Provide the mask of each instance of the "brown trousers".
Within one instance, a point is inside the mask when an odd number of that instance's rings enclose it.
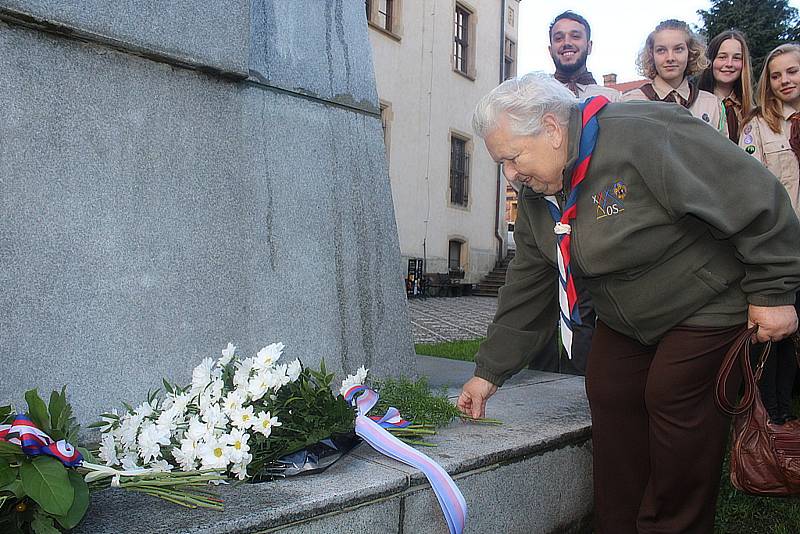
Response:
[[[612,330],[599,321],[594,336],[586,374],[586,388],[591,410],[594,466],[595,530],[596,534],[684,534],[712,532],[721,471],[730,422],[716,407],[714,399],[715,378],[727,350],[744,326],[723,328],[675,327],[656,345],[647,346]],[[731,380],[732,397],[738,387],[737,380]]]

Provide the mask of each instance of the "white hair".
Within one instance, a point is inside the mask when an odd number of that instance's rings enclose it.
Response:
[[[508,118],[511,130],[514,135],[538,135],[543,129],[542,120],[545,114],[552,114],[563,126],[568,123],[571,110],[578,102],[572,92],[550,75],[543,72],[533,72],[505,81],[481,99],[474,111],[472,125],[476,134],[483,138],[498,126],[498,120],[502,114]]]

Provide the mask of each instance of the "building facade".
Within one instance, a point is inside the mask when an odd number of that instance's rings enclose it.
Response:
[[[422,259],[427,273],[463,272],[465,282],[477,282],[506,251],[505,180],[471,128],[472,112],[478,100],[505,78],[515,75],[519,0],[365,0],[365,10],[369,25],[376,79],[382,114],[389,172],[404,270],[408,259]]]

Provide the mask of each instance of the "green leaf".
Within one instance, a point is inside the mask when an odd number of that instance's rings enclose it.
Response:
[[[65,411],[67,406],[65,390],[66,386],[63,386],[60,394],[56,391],[51,392],[48,410],[50,418],[50,427],[53,432],[51,436],[54,440],[66,439],[67,428],[63,428]]]
[[[29,461],[23,461],[20,468],[20,475],[25,492],[47,512],[53,515],[66,515],[72,505],[74,498],[74,491],[67,474],[67,470],[59,460],[48,456],[38,456]]]
[[[58,529],[54,526],[52,518],[38,510],[31,524],[32,529],[35,534],[61,534]]]
[[[12,493],[15,497],[19,499],[24,498],[25,494],[21,481],[16,479],[9,484],[5,486],[0,487],[0,493],[5,492]]]
[[[6,486],[16,479],[16,469],[11,467],[8,461],[4,458],[0,457],[0,487]]]
[[[70,470],[68,472],[69,479],[74,491],[74,499],[69,511],[65,516],[56,516],[56,520],[66,529],[72,529],[82,520],[88,508],[89,502],[89,491],[88,486],[82,477],[76,471]]]
[[[28,414],[34,423],[43,431],[49,435],[51,432],[47,407],[42,399],[40,398],[36,389],[26,391],[25,395],[25,399],[28,405]]]
[[[7,421],[13,416],[13,411],[12,406],[9,405],[5,406],[0,406],[0,425],[11,421]]]
[[[78,446],[77,449],[81,454],[86,461],[96,464],[100,463],[98,460],[90,450],[84,447]]]
[[[21,446],[8,442],[4,441],[0,441],[0,456],[7,458],[25,457],[23,452]]]

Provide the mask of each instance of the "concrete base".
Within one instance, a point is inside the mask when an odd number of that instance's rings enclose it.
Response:
[[[486,415],[505,421],[501,427],[454,423],[432,439],[439,447],[424,450],[453,475],[468,504],[467,533],[547,533],[588,532],[592,505],[590,419],[582,378],[526,370],[507,382],[490,402]],[[233,533],[272,532],[284,534],[339,533],[448,533],[438,502],[424,476],[418,471],[382,456],[364,443],[324,474],[256,485],[246,484],[220,489],[225,502],[225,512],[189,511],[152,499],[111,490],[95,495],[86,520],[76,531],[82,533]],[[449,394],[457,394],[463,381],[471,375],[472,364],[418,356],[418,372],[429,376],[432,384],[448,388]]]

